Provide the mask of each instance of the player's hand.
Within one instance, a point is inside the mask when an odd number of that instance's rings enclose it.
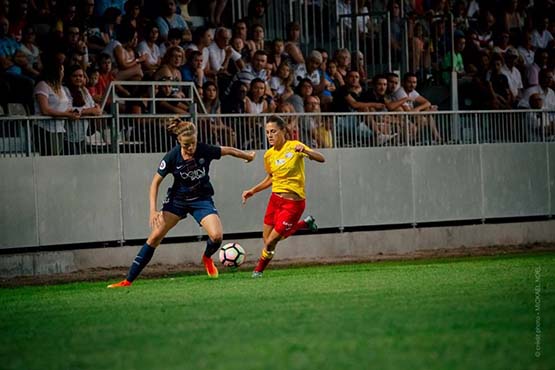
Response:
[[[248,157],[248,158],[244,161],[248,163],[253,161],[254,160],[256,156],[256,152],[254,151],[250,151],[246,153]]]
[[[245,205],[247,201],[247,199],[253,196],[254,194],[254,192],[253,191],[249,189],[250,190],[243,191],[242,196],[242,204]]]
[[[297,144],[295,147],[295,152],[299,152],[301,153],[305,152],[305,148],[304,145],[300,144]]]
[[[155,211],[157,212],[152,212],[150,213],[149,222],[151,229],[156,229],[161,225],[162,221],[162,211]]]

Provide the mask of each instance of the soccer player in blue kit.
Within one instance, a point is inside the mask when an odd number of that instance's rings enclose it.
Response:
[[[250,162],[255,159],[255,151],[245,152],[236,148],[223,146],[219,147],[197,142],[197,129],[194,123],[175,118],[168,126],[168,131],[176,135],[179,145],[177,145],[164,156],[152,181],[149,194],[150,206],[149,222],[152,230],[146,242],[133,261],[125,280],[108,286],[108,288],[116,288],[130,286],[151,259],[154,252],[170,229],[189,214],[206,230],[208,237],[206,248],[202,260],[208,275],[212,278],[218,278],[218,271],[211,257],[220,247],[223,235],[223,228],[212,198],[214,191],[209,178],[209,168],[211,161],[229,155]],[[160,185],[165,176],[170,173],[174,176],[174,183],[169,189],[161,211],[157,211],[157,198]]]

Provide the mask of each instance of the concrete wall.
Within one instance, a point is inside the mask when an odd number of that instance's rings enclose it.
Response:
[[[307,213],[312,213],[318,220],[320,227],[341,229],[345,227],[383,225],[523,216],[552,215],[555,208],[555,143],[529,143],[344,149],[324,150],[327,161],[324,165],[307,161]],[[143,239],[148,235],[148,188],[162,154],[100,154],[77,156],[17,158],[1,158],[0,163],[0,236],[0,248],[7,249],[16,247],[62,245],[108,241]],[[232,157],[213,162],[211,174],[216,191],[216,204],[221,214],[226,234],[259,231],[269,191],[256,195],[245,207],[241,207],[241,192],[265,177],[262,162],[263,152],[259,152],[255,163],[247,164]],[[173,229],[169,236],[200,236],[203,232],[194,221],[186,220]],[[170,177],[163,182],[159,197],[161,202],[171,181]]]
[[[401,229],[366,232],[351,232],[328,234],[298,235],[281,242],[278,247],[275,262],[294,263],[319,262],[323,259],[330,260],[369,259],[379,255],[383,258],[392,255],[402,256],[410,253],[438,249],[451,249],[463,247],[488,247],[518,245],[539,242],[553,242],[555,238],[555,221],[496,224],[484,224],[464,226]],[[16,254],[0,256],[0,278],[8,278],[17,276],[68,273],[90,269],[121,267],[127,268],[141,246],[128,246],[124,247]],[[150,265],[161,264],[169,266],[181,264],[192,264],[200,267],[200,259],[205,245],[201,241],[183,244],[164,244],[157,250]],[[243,239],[238,241],[247,251],[247,265],[253,265],[258,257],[262,246],[261,239]]]

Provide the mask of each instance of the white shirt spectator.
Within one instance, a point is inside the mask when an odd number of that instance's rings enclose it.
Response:
[[[155,43],[152,48],[152,50],[149,46],[146,41],[141,41],[137,47],[137,52],[139,56],[145,55],[146,53],[147,57],[147,61],[146,59],[147,64],[152,65],[157,63],[158,62],[158,58],[161,58],[162,53],[161,55],[160,48]]]
[[[269,83],[270,89],[276,92],[277,96],[281,96],[285,91],[285,86],[282,82],[281,78],[278,77],[278,76],[274,76],[270,79]]]
[[[524,108],[529,109],[530,107],[529,103],[529,99],[532,94],[537,93],[541,95],[543,99],[543,108],[547,110],[555,110],[555,93],[552,89],[548,88],[544,90],[538,85],[527,88],[524,92],[523,95],[518,104],[518,108]]]
[[[520,96],[519,92],[523,89],[523,83],[522,79],[521,74],[517,68],[513,66],[510,70],[506,66],[502,66],[501,73],[505,75],[508,79],[509,87],[513,96],[516,97]]]
[[[301,79],[305,78],[309,78],[314,86],[316,86],[320,84],[320,74],[318,70],[314,70],[310,75],[308,72],[305,64],[297,64],[295,68],[294,75],[293,85],[296,87]]]
[[[219,48],[216,42],[212,42],[208,48],[209,56],[209,61],[211,70],[215,71],[219,71],[222,66],[225,59],[226,51],[227,50]],[[231,56],[231,61],[235,62],[241,59],[241,54],[236,51],[235,49],[231,48],[232,51]]]
[[[534,50],[530,50],[521,46],[520,45],[517,49],[520,55],[520,56],[523,60],[525,66],[528,66],[534,63],[534,58],[535,54]]]
[[[403,104],[404,105],[410,108],[411,110],[415,108],[414,103],[414,101],[421,95],[415,90],[414,90],[407,94],[404,88],[400,86],[392,95],[391,93],[391,97],[393,101],[397,101],[407,97],[410,99]]]
[[[89,125],[89,120],[85,119],[81,119],[74,121],[66,121],[66,140],[75,143],[84,141]],[[89,92],[86,88],[82,88],[81,91],[86,105],[79,107],[72,107],[80,111],[84,109],[91,108],[95,107],[96,103]],[[72,97],[67,87],[64,86],[63,89],[70,100],[70,105],[72,105]]]
[[[108,44],[102,51],[102,53],[109,54],[112,60],[112,64],[116,67],[117,67],[117,62],[115,58],[114,52],[115,48],[122,45],[119,41],[115,40],[111,40]]]
[[[45,81],[40,81],[36,86],[34,90],[34,96],[41,95],[47,97],[49,107],[56,111],[65,112],[71,108],[71,96],[66,93],[66,89],[62,88],[59,96]],[[49,119],[51,120],[39,121],[37,122],[38,126],[49,132],[56,133],[65,133],[65,120],[61,119]],[[37,100],[35,97],[35,111],[39,116],[41,111]]]
[[[532,33],[532,40],[531,42],[534,47],[543,49],[547,48],[548,44],[554,39],[552,34],[547,30],[544,30],[541,35],[536,28]]]

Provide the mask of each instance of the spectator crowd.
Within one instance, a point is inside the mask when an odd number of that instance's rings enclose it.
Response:
[[[228,0],[210,0],[196,6],[209,12],[203,25],[193,27],[189,12],[192,0],[3,0],[0,9],[0,95],[2,106],[13,100],[25,104],[31,113],[75,120],[81,116],[102,114],[99,107],[112,81],[187,81],[196,84],[208,113],[237,113],[256,114],[276,112],[314,113],[322,112],[432,111],[438,108],[417,91],[420,83],[429,84],[431,75],[437,84],[449,84],[452,70],[457,72],[462,109],[497,109],[538,108],[555,109],[554,77],[555,67],[555,3],[551,0],[476,1],[416,0],[396,1],[360,1],[358,9],[371,12],[388,11],[391,18],[390,47],[395,55],[402,51],[402,29],[407,28],[410,72],[400,75],[390,70],[370,77],[366,71],[367,57],[361,51],[344,49],[330,50],[319,48],[303,52],[300,23],[292,22],[285,27],[282,38],[265,38],[266,16],[269,8],[281,6],[281,2],[268,0],[250,0],[246,18],[228,20],[224,15]],[[441,142],[441,135],[432,119],[420,118],[407,127],[393,119],[373,120],[363,127],[357,121],[347,118],[337,124],[347,130],[355,130],[360,137],[378,133],[383,141],[395,136],[402,139],[427,127],[434,142]],[[313,120],[296,125],[309,125],[313,143],[319,146],[330,145],[330,122]],[[181,101],[162,99],[156,103],[156,113],[187,114],[190,107]],[[65,131],[62,119],[38,123],[40,134],[58,136]],[[156,93],[158,98],[183,98],[183,90],[170,86],[158,86]],[[141,97],[146,92],[140,88],[118,86],[117,95],[125,97]],[[149,112],[148,104],[131,103],[121,107],[120,111],[130,113]],[[371,18],[357,17],[358,28],[362,35],[371,35]],[[336,0],[336,16],[351,12],[351,0]],[[212,121],[213,126],[233,135],[221,122]],[[293,123],[289,132],[294,138],[298,129]],[[448,33],[451,16],[455,29]]]

